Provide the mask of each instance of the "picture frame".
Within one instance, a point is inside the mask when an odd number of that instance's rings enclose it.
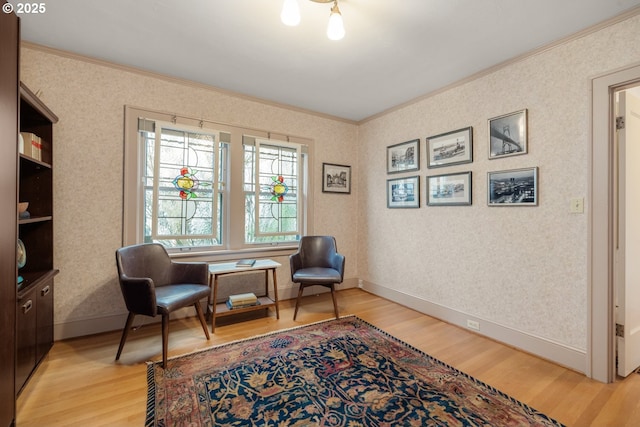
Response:
[[[510,170],[489,172],[487,176],[488,202],[489,206],[538,206],[538,167],[529,167],[531,168],[514,169]]]
[[[427,165],[428,168],[433,168],[473,162],[473,127],[467,127],[433,136],[426,138],[428,160]]]
[[[489,142],[489,159],[494,159],[498,158],[525,154],[528,152],[527,129],[527,109],[518,111],[493,118],[488,120]]]
[[[427,176],[427,206],[459,206],[472,204],[472,171],[464,172]]]
[[[352,166],[328,163],[323,163],[322,171],[323,175],[323,179],[322,192],[328,193],[351,194],[351,167]]]
[[[411,177],[391,179],[387,179],[387,208],[420,208],[420,181],[419,176],[411,176]]]
[[[419,163],[420,159],[420,138],[393,145],[387,147],[387,174],[404,172],[418,171],[420,167]]]

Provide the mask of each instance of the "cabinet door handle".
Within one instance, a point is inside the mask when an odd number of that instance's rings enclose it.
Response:
[[[43,296],[43,297],[49,294],[50,290],[50,286],[48,286],[44,287],[41,291],[41,296]]]
[[[28,300],[22,307],[23,314],[25,314],[29,312],[32,308],[33,304],[32,300]]]

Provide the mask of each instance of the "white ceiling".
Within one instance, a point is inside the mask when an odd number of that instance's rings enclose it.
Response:
[[[345,25],[346,35],[342,41],[329,41],[325,35],[330,5],[299,0],[302,20],[298,27],[287,27],[279,21],[282,0],[52,0],[45,3],[45,13],[20,15],[23,40],[120,64],[199,82],[246,95],[355,121],[359,121],[444,87],[503,62],[559,40],[639,6],[640,0],[339,0]]]

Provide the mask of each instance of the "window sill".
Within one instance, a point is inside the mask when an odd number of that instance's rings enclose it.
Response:
[[[255,258],[264,258],[289,256],[298,249],[298,244],[293,245],[272,247],[248,248],[234,250],[208,251],[192,251],[177,253],[170,253],[171,258],[179,262],[201,261],[210,262],[220,262],[231,261],[240,259]]]

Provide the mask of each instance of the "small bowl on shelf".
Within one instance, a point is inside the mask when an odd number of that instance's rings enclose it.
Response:
[[[19,201],[18,206],[19,213],[24,213],[27,209],[29,205],[29,202],[20,202]]]

